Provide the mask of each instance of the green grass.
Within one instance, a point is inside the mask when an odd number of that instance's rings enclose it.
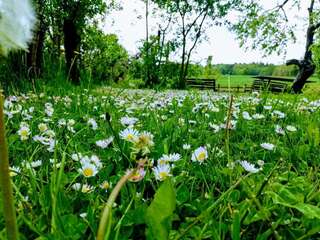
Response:
[[[247,75],[222,75],[222,77],[217,80],[216,84],[220,84],[220,86],[227,87],[229,86],[229,82],[230,80],[230,85],[231,87],[235,87],[239,86],[241,87],[245,85],[245,84],[248,85],[252,84],[253,80],[253,76]]]
[[[6,121],[10,160],[14,168],[12,177],[21,239],[95,239],[103,207],[120,179],[131,169],[139,168],[132,181],[124,184],[112,207],[112,218],[108,218],[107,231],[111,239],[239,239],[276,239],[279,235],[285,239],[305,239],[318,238],[320,229],[319,184],[320,139],[319,130],[320,105],[315,96],[303,95],[281,95],[263,94],[259,96],[248,94],[235,95],[231,105],[229,96],[208,91],[173,91],[132,90],[108,88],[89,91],[79,87],[65,92],[58,90],[36,94],[30,93],[8,98],[5,106],[8,117]],[[130,122],[139,133],[126,139],[120,134]],[[114,137],[106,148],[99,147],[96,142],[110,137]],[[3,217],[0,213],[0,239],[5,239]],[[269,151],[262,147],[261,143],[272,143],[275,147]],[[156,172],[165,162],[168,172],[163,170],[161,175]],[[19,130],[29,129],[25,138],[20,137]],[[195,152],[200,147],[206,148],[206,155]],[[239,161],[247,161],[253,165],[242,166]],[[277,125],[284,130],[279,132],[274,131]],[[181,158],[171,156],[175,152]],[[127,116],[132,119],[122,119]],[[83,171],[89,168],[93,171]]]

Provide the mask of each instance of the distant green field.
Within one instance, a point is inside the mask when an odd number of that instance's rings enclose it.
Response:
[[[229,86],[229,82],[230,82],[230,86],[233,87],[240,86],[244,86],[245,84],[249,85],[251,84],[253,80],[253,76],[247,75],[223,75],[222,77],[218,79],[216,83],[223,87],[225,87]]]
[[[253,76],[249,75],[223,75],[222,77],[218,79],[216,83],[220,85],[222,87],[228,87],[230,83],[231,88],[232,87],[236,87],[238,86],[242,87],[246,84],[247,85],[251,85],[253,81]],[[315,92],[319,92],[320,94],[320,85],[319,78],[317,77],[311,77],[310,80],[315,81],[315,83],[307,84],[306,87],[307,92],[313,93]],[[287,77],[290,78],[294,78],[292,77]]]

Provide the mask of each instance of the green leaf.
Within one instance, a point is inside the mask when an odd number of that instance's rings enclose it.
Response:
[[[156,193],[154,199],[150,205],[147,210],[145,221],[146,221],[148,227],[147,232],[147,239],[151,239],[164,240],[168,239],[169,232],[171,228],[171,224],[173,213],[175,209],[176,201],[176,197],[175,192],[170,179],[164,181]]]
[[[235,213],[234,214],[232,226],[232,240],[239,240],[241,239],[240,234],[240,223],[241,219],[240,218],[240,214],[238,210],[237,210],[233,212]]]
[[[183,185],[177,189],[177,198],[176,196],[178,204],[180,204],[184,203],[188,201],[190,197],[190,192],[187,186],[185,185]]]
[[[303,213],[306,217],[311,218],[315,218],[320,219],[320,208],[316,206],[309,204],[301,202],[301,198],[298,194],[294,194],[282,185],[278,184],[277,185],[277,193],[273,192],[267,192],[271,197],[272,198],[274,203],[282,205],[290,208],[294,208]]]
[[[61,217],[61,224],[64,224],[60,227],[65,231],[59,233],[64,235],[64,237],[71,240],[72,239],[76,240],[77,239],[81,239],[86,229],[86,225],[79,217],[75,215],[69,214],[70,215],[65,215]]]
[[[270,212],[267,208],[263,207],[257,211],[253,213],[255,214],[250,215],[250,213],[246,219],[246,224],[250,224],[254,222],[261,221],[261,220],[263,221],[268,220],[268,219],[270,216]]]
[[[130,210],[128,212],[124,218],[122,224],[122,226],[128,226],[137,225],[145,223],[145,217],[144,217],[146,213],[147,205],[145,204],[142,205],[137,207],[136,209]]]
[[[304,214],[306,217],[311,218],[315,218],[320,219],[320,208],[319,208],[316,206],[309,204],[300,203],[294,206],[294,208],[295,208]]]

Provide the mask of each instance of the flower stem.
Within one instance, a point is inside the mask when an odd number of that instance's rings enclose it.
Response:
[[[132,172],[126,174],[120,179],[111,193],[106,204],[100,220],[97,236],[97,240],[101,240],[108,239],[112,222],[111,221],[111,212],[113,204],[115,201],[121,189],[127,181],[133,174],[134,170],[130,171]],[[106,229],[108,230],[106,235]]]
[[[3,107],[4,102],[3,97],[1,90],[0,91],[0,188],[2,192],[2,196],[3,206],[4,206],[3,211],[5,222],[7,233],[7,238],[10,240],[14,240],[18,239],[18,230],[16,220],[15,210],[13,196],[13,192],[11,182],[9,166],[8,150],[6,141],[5,130]]]

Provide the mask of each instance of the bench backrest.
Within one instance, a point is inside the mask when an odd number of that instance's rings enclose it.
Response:
[[[252,85],[252,90],[268,90],[274,92],[283,92],[286,90],[287,86],[287,84],[286,83],[278,82],[274,80],[271,80],[255,79]]]
[[[215,79],[205,79],[187,78],[186,81],[186,85],[189,87],[203,89],[211,89],[216,90],[216,83]]]

